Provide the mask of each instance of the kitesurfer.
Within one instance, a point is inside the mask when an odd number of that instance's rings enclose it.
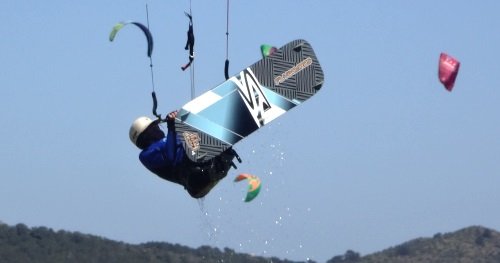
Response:
[[[186,155],[183,145],[178,136],[175,129],[175,119],[177,115],[177,110],[168,114],[166,120],[168,131],[166,137],[160,126],[160,121],[151,119],[147,117],[139,117],[132,123],[129,134],[131,140],[141,151],[139,158],[142,164],[153,173],[166,180],[182,185],[193,198],[200,198],[205,196],[217,183],[220,180],[226,176],[233,163],[232,161],[236,154],[231,148],[209,161],[201,163],[196,163],[190,160]]]

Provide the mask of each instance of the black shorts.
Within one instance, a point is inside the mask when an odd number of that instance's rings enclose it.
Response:
[[[235,157],[232,151],[226,151],[209,161],[201,163],[196,163],[186,158],[183,164],[186,175],[186,182],[184,186],[190,195],[195,198],[200,198],[206,195],[219,181],[225,177],[233,164],[231,163]]]

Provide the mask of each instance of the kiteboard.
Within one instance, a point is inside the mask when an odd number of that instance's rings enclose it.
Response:
[[[280,48],[273,53],[241,71],[221,84],[197,97],[183,106],[179,111],[175,123],[176,130],[183,144],[187,156],[194,162],[205,162],[219,155],[247,136],[309,99],[319,91],[324,81],[323,71],[311,45],[305,40],[299,39],[290,42]]]

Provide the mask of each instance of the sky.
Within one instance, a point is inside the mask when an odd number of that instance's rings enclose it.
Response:
[[[111,29],[118,21],[131,20],[146,23],[146,3],[155,44],[153,55],[154,82],[161,113],[178,109],[191,98],[189,73],[179,70],[188,58],[184,47],[188,22],[184,14],[189,8],[189,1],[91,1],[25,1],[0,1],[0,114],[2,125],[0,132],[0,221],[12,225],[44,226],[57,230],[77,231],[135,244],[151,241],[161,241],[194,247],[206,245],[260,256],[323,262],[350,249],[366,255],[414,238],[454,231],[474,224],[500,230],[500,120],[499,1],[412,1],[312,1],[280,0],[231,1],[229,19],[229,73],[233,75],[260,59],[259,46],[264,43],[280,46],[300,37],[312,43],[325,74],[325,82],[321,91],[307,102],[254,133],[234,147],[244,161],[203,200],[192,199],[183,189],[148,172],[138,161],[139,150],[128,140],[129,125],[138,116],[151,114],[151,80],[144,36],[137,28],[126,28],[119,32],[114,42],[107,40]],[[195,32],[195,93],[199,95],[224,81],[224,62],[226,58],[226,0],[206,1],[192,0]],[[445,52],[461,60],[461,68],[453,92],[446,91],[436,78],[440,52]],[[247,185],[231,181],[237,174],[245,172],[260,176],[263,187],[260,195],[250,203],[243,202]]]

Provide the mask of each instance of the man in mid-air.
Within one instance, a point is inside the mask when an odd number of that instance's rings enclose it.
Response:
[[[160,126],[160,120],[153,120],[147,117],[140,117],[135,120],[131,126],[129,133],[130,140],[140,149],[142,150],[139,156],[141,163],[149,170],[163,179],[182,185],[193,198],[201,198],[208,194],[211,189],[223,178],[226,176],[233,163],[232,161],[236,154],[231,148],[209,161],[200,163],[193,162],[186,156],[184,147],[175,130],[175,119],[177,115],[177,110],[168,114],[166,120],[168,131],[166,137]]]

